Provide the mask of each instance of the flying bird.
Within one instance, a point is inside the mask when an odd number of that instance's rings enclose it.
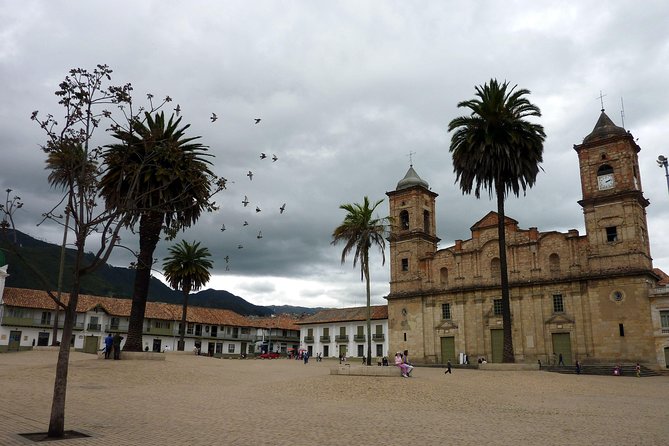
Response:
[[[245,206],[243,207],[247,207],[247,206],[249,203],[247,196],[245,194],[244,201],[243,199],[242,204]]]
[[[243,226],[247,226],[250,224],[246,221],[244,221]]]
[[[240,243],[237,248],[240,249],[244,248],[243,247]]]
[[[212,123],[216,121],[218,118],[216,114],[214,113],[212,113],[212,117],[211,115],[210,119]]]
[[[257,214],[258,213],[262,211],[261,210],[257,205],[255,210]]]
[[[285,203],[278,209],[280,210],[280,214],[282,214],[285,210],[286,203]]]
[[[252,181],[253,173],[252,171],[247,171],[249,172],[245,175],[248,176],[251,181]]]
[[[260,157],[260,159],[264,159],[267,158],[266,154],[261,152]]]
[[[255,124],[258,124],[261,120],[261,118],[255,118]]]
[[[224,258],[225,262],[228,263],[229,261],[229,255],[226,255]]]
[[[274,162],[276,162],[278,159],[278,157],[274,154],[273,153],[272,160]]]
[[[179,104],[177,104],[177,106],[174,110],[176,113],[177,117],[179,116],[181,109]]]
[[[258,239],[260,239],[264,236],[262,236],[262,233],[260,230],[257,236]]]
[[[225,270],[228,271],[230,270],[229,265],[226,265],[226,266]]]
[[[220,229],[222,232],[226,230],[225,226],[223,223]]]

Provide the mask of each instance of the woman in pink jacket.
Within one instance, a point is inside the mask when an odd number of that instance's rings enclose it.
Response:
[[[402,376],[405,377],[409,377],[413,367],[405,363],[404,363],[402,354],[399,352],[397,352],[395,358],[395,365],[400,368]]]

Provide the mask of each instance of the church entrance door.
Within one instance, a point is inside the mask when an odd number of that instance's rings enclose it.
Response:
[[[561,353],[563,359],[564,365],[572,365],[572,357],[570,337],[570,333],[553,333],[552,335],[553,351],[555,355],[555,358],[559,358]]]
[[[441,337],[441,363],[444,364],[449,360],[453,363],[457,362],[455,352],[454,337]]]
[[[491,329],[491,362],[496,363],[502,363],[503,359],[504,338],[503,329]]]

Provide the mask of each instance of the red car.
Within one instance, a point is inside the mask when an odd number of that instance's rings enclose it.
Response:
[[[268,353],[263,353],[259,355],[259,358],[264,359],[278,359],[280,356],[280,354],[275,352],[270,352]]]

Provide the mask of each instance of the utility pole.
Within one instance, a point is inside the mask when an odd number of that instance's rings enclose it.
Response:
[[[657,161],[659,167],[664,167],[665,171],[665,175],[667,182],[668,192],[669,190],[669,175],[668,160],[665,156],[661,155],[659,155]]]

